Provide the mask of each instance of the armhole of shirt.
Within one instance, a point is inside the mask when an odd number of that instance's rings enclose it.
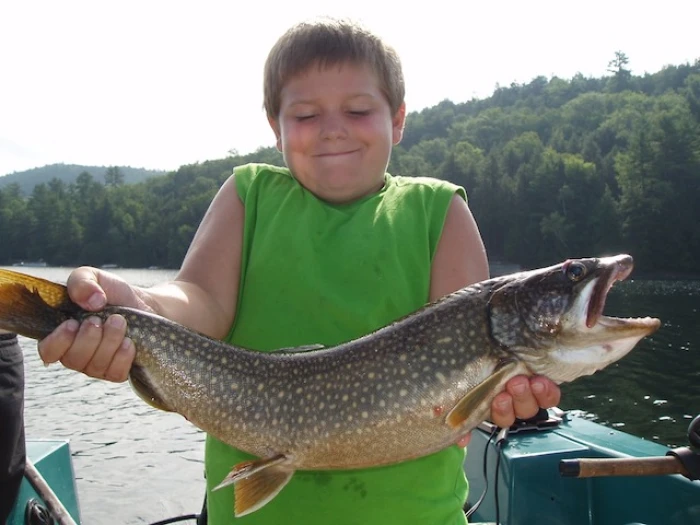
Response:
[[[449,183],[445,183],[440,185],[436,188],[430,225],[430,251],[431,265],[435,255],[440,238],[441,238],[448,210],[454,196],[458,195],[467,202],[466,191],[460,186]]]
[[[236,190],[241,200],[245,205],[247,195],[257,172],[257,166],[254,164],[247,164],[234,167],[233,174],[235,177]]]

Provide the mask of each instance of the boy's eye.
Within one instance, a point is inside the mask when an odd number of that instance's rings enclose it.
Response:
[[[299,115],[295,116],[295,120],[302,122],[300,121],[303,121],[308,120],[314,117],[316,115],[309,114],[311,115]]]
[[[365,116],[369,114],[371,112],[368,110],[352,110],[348,113],[354,116]]]

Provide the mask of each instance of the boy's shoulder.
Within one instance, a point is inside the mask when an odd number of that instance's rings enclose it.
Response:
[[[457,186],[452,183],[445,180],[432,177],[422,176],[409,176],[391,175],[387,175],[399,186],[421,186],[433,188],[436,187],[442,187],[448,185]]]
[[[233,173],[237,176],[241,176],[256,177],[261,175],[265,176],[268,175],[272,176],[279,175],[290,177],[292,176],[288,168],[264,163],[248,163],[234,167]]]
[[[236,181],[236,186],[241,197],[245,196],[254,186],[258,191],[262,188],[283,186],[296,183],[295,182],[288,168],[264,163],[249,163],[234,167],[233,173]]]
[[[393,186],[400,190],[431,194],[448,192],[452,194],[457,193],[466,197],[464,189],[460,186],[449,181],[432,177],[420,176],[400,176],[388,174],[388,178]]]

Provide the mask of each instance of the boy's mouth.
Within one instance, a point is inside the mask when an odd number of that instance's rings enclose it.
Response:
[[[355,150],[351,150],[335,152],[325,152],[319,153],[314,156],[319,157],[327,157],[325,158],[332,157],[340,157],[345,155],[349,155],[355,153],[360,150],[356,149]]]

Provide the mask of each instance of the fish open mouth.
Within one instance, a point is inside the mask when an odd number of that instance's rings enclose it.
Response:
[[[660,325],[660,320],[653,318],[621,318],[604,316],[603,311],[608,293],[615,282],[625,280],[631,273],[634,265],[632,257],[624,255],[602,259],[601,265],[607,266],[605,273],[598,278],[591,293],[586,318],[586,327],[591,328],[598,324],[611,328],[615,327],[631,329],[638,328],[650,333],[656,330]]]

